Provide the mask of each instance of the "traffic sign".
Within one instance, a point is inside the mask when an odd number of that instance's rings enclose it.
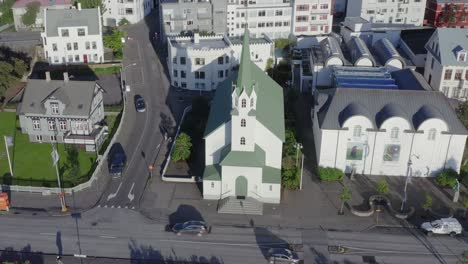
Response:
[[[149,165],[149,170],[152,171],[154,170],[154,166],[153,165]]]

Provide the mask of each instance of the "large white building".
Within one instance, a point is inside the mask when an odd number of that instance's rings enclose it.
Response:
[[[81,9],[79,4],[77,9],[51,10],[45,10],[44,15],[45,26],[41,36],[44,49],[44,55],[50,64],[94,63],[102,63],[104,59],[104,50],[103,46],[101,16],[99,8],[91,9]]]
[[[421,177],[434,176],[443,169],[451,168],[459,172],[463,156],[467,132],[448,101],[442,94],[436,91],[387,89],[359,88],[351,88],[337,88],[317,93],[313,112],[313,131],[316,144],[316,155],[319,166],[338,168],[348,173],[354,172],[359,174],[376,175],[403,176],[407,175]]]
[[[426,0],[351,0],[347,5],[347,10],[346,17],[361,17],[373,23],[407,24],[411,24],[419,26],[423,26],[426,4]]]
[[[292,1],[288,0],[256,0],[252,1],[236,0],[228,0],[227,13],[227,31],[229,36],[243,36],[245,25],[248,24],[248,28],[252,36],[259,38],[264,34],[273,39],[282,38],[287,38],[291,32],[292,20]]]
[[[248,32],[244,37],[240,67],[238,73],[234,74],[219,85],[212,103],[208,121],[205,131],[205,170],[203,176],[203,198],[216,200],[225,198],[244,201],[246,198],[245,205],[250,200],[269,203],[280,203],[281,193],[281,172],[282,148],[285,137],[283,94],[283,89],[262,70],[250,60],[249,37]]]
[[[466,101],[468,97],[468,29],[464,28],[437,28],[425,46],[427,54],[424,70],[424,76],[427,81],[434,89],[442,92],[448,97]]]
[[[242,40],[238,37],[229,37],[220,35],[210,36],[201,36],[195,32],[194,37],[169,37],[167,42],[168,44],[168,67],[170,74],[171,84],[176,87],[180,87],[184,89],[208,91],[216,89],[219,83],[230,77],[239,64],[242,45]],[[251,59],[260,69],[265,70],[268,59],[273,57],[274,43],[266,36],[250,40]]]
[[[331,32],[332,28],[333,16],[332,12],[333,6],[333,1],[329,0],[294,0],[293,3],[292,29],[292,33],[297,36],[300,35],[312,35],[327,34]]]
[[[126,19],[129,23],[137,23],[144,19],[144,17],[148,15],[154,7],[154,2],[151,0],[109,0],[103,2],[105,6],[105,10],[103,15],[103,24],[106,26],[115,26],[119,24],[122,19]]]

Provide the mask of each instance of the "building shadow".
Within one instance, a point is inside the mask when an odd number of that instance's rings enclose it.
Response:
[[[99,79],[95,72],[86,64],[66,65],[50,65],[47,63],[41,62],[37,62],[34,66],[31,75],[28,77],[31,79],[40,79],[44,80],[46,77],[46,72],[50,72],[50,76],[52,80],[63,80],[63,73],[68,71],[69,80],[82,81],[96,81]]]
[[[2,250],[1,249],[0,258],[0,262],[3,263],[27,263],[29,260],[29,263],[38,264],[45,264],[42,252],[33,252],[31,248],[31,245],[28,244],[19,251],[14,250],[12,247],[8,247]]]
[[[166,231],[172,231],[172,227],[176,224],[178,223],[182,223],[188,221],[204,221],[204,219],[200,212],[194,207],[195,206],[190,205],[183,204],[178,207],[176,211],[169,215],[169,223],[166,227]]]
[[[269,255],[268,251],[272,248],[290,248],[290,244],[286,241],[282,239],[278,236],[266,228],[262,227],[255,227],[254,225],[254,233],[256,241],[257,244],[262,254],[266,260],[269,260]],[[253,227],[253,223],[251,220],[251,224]]]

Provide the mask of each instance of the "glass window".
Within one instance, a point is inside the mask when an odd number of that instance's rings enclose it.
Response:
[[[40,120],[38,119],[32,119],[33,129],[36,130],[40,130],[41,128],[40,124]]]
[[[97,45],[96,41],[93,41],[92,44],[92,49],[97,49]]]
[[[78,31],[78,36],[85,36],[85,29],[83,28],[79,28]]]
[[[205,79],[205,72],[203,71],[196,71],[195,74],[195,79]]]
[[[51,120],[48,120],[48,129],[51,130],[55,130],[55,121]]]
[[[218,71],[218,78],[224,78],[224,72],[225,71],[222,70]]]
[[[87,41],[86,40],[85,45],[86,50],[89,50],[90,48],[90,43],[91,42]]]
[[[60,130],[67,130],[67,124],[65,120],[61,120],[60,122],[59,120],[59,124]]]
[[[354,127],[353,134],[354,137],[360,137],[361,135],[361,133],[362,127],[358,125]]]
[[[241,145],[245,145],[246,141],[245,142],[245,137],[241,137],[240,142]]]
[[[59,108],[58,103],[52,103],[50,104],[51,108],[52,114],[59,114]]]
[[[457,87],[454,87],[452,90],[452,97],[454,98],[458,98],[460,93],[460,91],[461,89]]]
[[[460,80],[462,79],[463,69],[458,69],[455,71],[455,75],[454,79],[456,80]]]
[[[72,46],[71,43],[67,43],[67,49],[68,51],[72,50]]]
[[[391,139],[398,139],[399,137],[399,128],[395,127],[394,126],[391,130],[391,136],[390,134]]]
[[[173,64],[177,64],[177,57],[173,57]]]
[[[241,119],[241,127],[246,127],[246,120],[245,119]]]
[[[67,29],[61,29],[61,36],[64,37],[68,37],[69,35],[69,30]]]
[[[186,63],[186,58],[184,57],[180,57],[180,63],[181,65],[185,65]]]
[[[299,11],[308,11],[309,9],[309,5],[297,5],[296,10]]]
[[[78,50],[78,43],[76,42],[74,42],[73,45],[74,50]]]
[[[428,136],[428,140],[433,141],[435,140],[437,131],[435,131],[437,130],[433,128],[429,130]]]
[[[226,56],[225,59],[225,63],[228,64],[229,62],[229,56]]]
[[[68,55],[68,62],[73,62],[73,55]]]
[[[242,99],[241,103],[241,107],[244,108],[246,107],[246,99]]]
[[[80,60],[80,56],[79,55],[75,55],[75,62],[79,62]]]
[[[57,44],[55,43],[53,43],[52,46],[53,51],[57,51]]]
[[[450,69],[446,69],[444,75],[444,80],[451,80],[452,76],[452,70]]]
[[[186,72],[182,70],[180,72],[181,78],[186,78]]]
[[[218,64],[223,64],[224,60],[225,59],[221,56],[222,57],[218,57]]]
[[[254,105],[254,100],[252,97],[250,100],[250,107],[253,107]]]
[[[195,61],[195,65],[205,65],[205,59],[203,58],[196,58]]]
[[[259,11],[258,14],[259,18],[260,17],[266,16],[266,12],[264,11]]]
[[[174,77],[178,77],[178,71],[177,70],[173,70],[173,75]]]

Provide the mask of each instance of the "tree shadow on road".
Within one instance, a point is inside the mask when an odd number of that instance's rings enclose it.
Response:
[[[194,207],[194,206],[190,205],[183,204],[179,206],[175,212],[169,215],[169,223],[167,227],[166,225],[166,231],[170,231],[172,230],[172,226],[176,224],[177,223],[182,223],[188,221],[194,220],[195,221],[204,221],[204,219],[200,212]]]
[[[253,222],[251,222],[251,226],[252,225],[254,229],[254,233],[256,240],[258,246],[262,254],[265,258],[267,261],[269,258],[269,254],[268,252],[270,248],[289,248],[289,243],[270,231],[266,228],[262,227],[257,227],[253,226]]]
[[[130,240],[128,245],[130,252],[130,264],[147,264],[151,263],[168,264],[183,264],[187,263],[196,264],[223,264],[224,262],[221,258],[214,256],[208,257],[192,255],[189,257],[179,257],[173,249],[169,256],[163,256],[159,250],[155,249],[151,246],[140,245],[134,240]]]
[[[0,258],[0,262],[23,263],[29,261],[30,263],[37,264],[45,264],[42,252],[33,252],[30,245],[28,244],[23,248],[19,251],[14,250],[12,247],[8,247],[2,250],[1,249]]]

